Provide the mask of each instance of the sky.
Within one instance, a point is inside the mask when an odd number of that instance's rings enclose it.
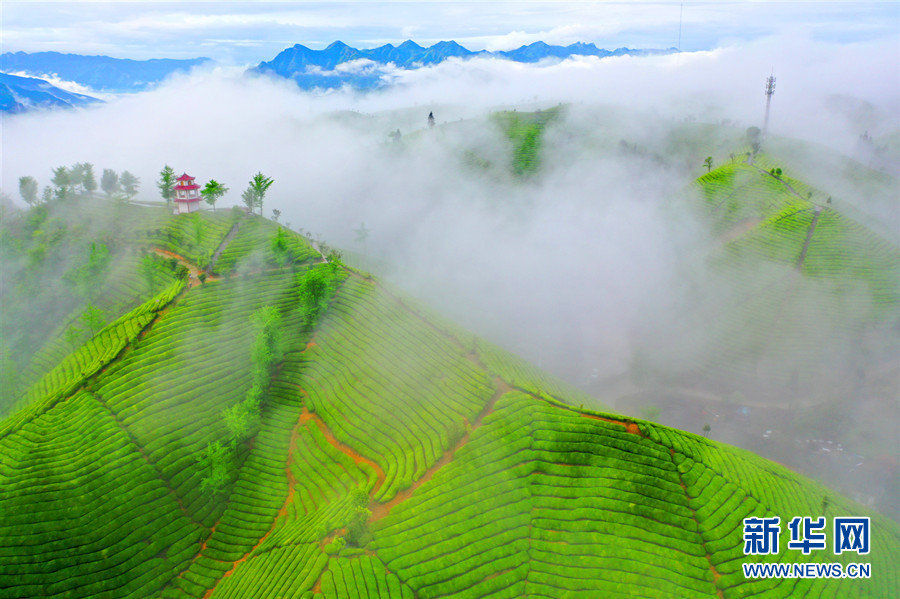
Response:
[[[846,43],[896,36],[900,28],[900,2],[640,2],[348,2],[27,2],[4,0],[0,5],[0,51],[54,51],[137,59],[209,57],[226,64],[248,64],[271,59],[282,49],[300,43],[319,50],[338,39],[356,47],[370,47],[412,39],[423,45],[453,39],[472,50],[503,50],[540,40],[553,44],[592,42],[601,47],[661,48],[678,47],[681,21],[681,49],[688,51],[705,50],[801,30],[816,40]]]

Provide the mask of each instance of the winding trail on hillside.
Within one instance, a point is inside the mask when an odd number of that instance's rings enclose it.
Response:
[[[208,599],[219,585],[225,578],[230,577],[239,565],[249,559],[253,554],[269,537],[274,531],[280,519],[287,517],[288,509],[294,499],[296,491],[296,481],[291,468],[297,448],[297,443],[299,427],[306,424],[309,420],[316,420],[326,438],[339,450],[351,457],[356,463],[365,462],[376,468],[376,474],[381,477],[377,487],[385,480],[384,472],[375,463],[360,455],[351,448],[339,443],[331,432],[318,416],[308,411],[305,402],[301,400],[301,413],[291,430],[291,435],[285,465],[285,477],[287,482],[288,490],[285,500],[280,508],[276,513],[269,528],[242,557],[232,563],[231,567],[220,577],[216,580],[213,586],[204,593],[203,598]],[[218,520],[212,528],[210,535],[203,544],[186,569],[179,573],[176,579],[181,578],[202,555],[218,524]],[[299,353],[303,354],[316,346],[314,333]],[[296,385],[300,394],[305,397],[306,393],[302,386]],[[333,302],[340,290],[341,286],[336,292],[329,305]],[[212,557],[208,558],[222,563],[227,563]]]
[[[376,481],[370,495],[376,494],[386,480],[386,476],[384,471],[377,463],[370,459],[363,456],[351,447],[337,440],[333,433],[324,422],[319,415],[309,411],[306,405],[304,405],[298,422],[305,424],[311,421],[322,433],[328,443],[336,449],[349,457],[356,465],[365,464],[373,469],[376,474]],[[304,395],[306,391],[302,391]]]
[[[702,534],[702,529],[696,511],[690,502],[694,499],[689,493],[678,466],[674,461],[674,457],[676,453],[674,448],[668,448],[670,457],[678,477],[678,482],[685,496],[685,503],[697,528],[697,534],[700,539],[700,544],[705,554],[706,559],[713,577],[713,584],[719,599],[725,599],[723,591],[718,582],[721,576],[712,561],[712,555]]]
[[[360,454],[350,445],[338,441],[328,426],[318,414],[310,412],[305,402],[292,432],[285,471],[289,489],[284,503],[274,518],[269,529],[246,554],[231,564],[229,570],[204,594],[204,598],[210,597],[223,579],[231,576],[240,564],[250,559],[276,528],[279,519],[288,517],[288,509],[294,497],[296,483],[289,469],[296,456],[298,427],[316,425],[330,445],[353,460],[357,464],[365,464],[376,472],[376,481],[370,493],[371,524],[389,515],[393,508],[409,499],[444,467],[452,462],[458,451],[471,439],[472,433],[482,425],[486,417],[493,412],[497,401],[507,393],[518,391],[557,408],[573,412],[581,417],[620,426],[628,433],[636,435],[649,442],[664,448],[674,457],[675,450],[657,441],[649,439],[638,424],[625,418],[619,419],[611,415],[584,412],[575,407],[555,402],[562,401],[552,395],[539,395],[532,391],[514,385],[489,369],[475,348],[468,349],[459,338],[430,320],[381,286],[383,291],[395,300],[406,312],[420,320],[459,348],[464,357],[493,378],[494,391],[481,410],[467,428],[467,432],[443,452],[440,458],[407,488],[399,492],[386,502],[375,502],[372,498],[384,483],[385,474],[375,461]],[[718,585],[720,574],[716,569],[700,531],[697,515],[690,503],[691,497],[679,472],[678,481],[685,494],[687,505],[697,525],[697,530],[713,580],[715,591],[718,597],[724,599],[724,593]],[[346,533],[341,528],[330,533],[327,538]],[[320,589],[321,574],[313,585],[313,590]],[[315,342],[311,339],[301,353],[315,346]],[[306,393],[299,384],[295,384],[304,398]],[[364,550],[367,555],[378,557],[374,551]],[[362,277],[350,270],[351,276]]]
[[[801,270],[806,257],[808,249],[812,240],[813,235],[818,222],[821,210],[821,206],[816,206],[813,218],[810,224],[802,250],[797,263],[797,268]]]
[[[758,170],[762,174],[770,177],[778,181],[784,185],[787,190],[801,200],[809,202],[821,208],[825,206],[812,201],[809,197],[804,197],[798,192],[786,181],[781,177],[754,164],[751,165]]]
[[[188,269],[189,275],[189,286],[192,288],[202,283],[199,277],[203,271],[195,264],[179,254],[160,248],[155,247],[151,249],[156,254],[166,258],[177,260],[179,264]],[[208,275],[206,281],[214,281],[219,279],[219,277]]]
[[[210,274],[214,271],[215,265],[219,258],[238,232],[240,225],[244,217],[239,220],[237,220],[223,238],[222,240],[211,256],[207,270]]]
[[[193,523],[202,527],[202,524],[196,521],[188,512],[183,502],[176,492],[171,486],[170,482],[166,479],[153,461],[149,457],[145,450],[124,423],[119,419],[118,414],[111,409],[105,400],[97,393],[90,393],[90,397],[100,405],[110,416],[116,424],[138,451],[141,456],[156,476],[163,484],[175,501],[183,514],[187,518]]]
[[[499,376],[492,373],[474,348],[469,349],[454,335],[440,327],[376,282],[378,286],[404,310],[434,330],[461,350],[461,355],[474,364],[479,370],[493,377],[494,391],[471,423],[467,422],[467,432],[443,452],[440,458],[407,488],[398,492],[387,502],[376,502],[373,497],[383,485],[386,478],[383,469],[372,459],[362,455],[350,445],[337,440],[333,432],[317,413],[310,412],[304,400],[300,414],[292,430],[285,470],[288,487],[287,497],[275,516],[269,528],[242,557],[232,563],[230,567],[204,595],[205,599],[211,597],[221,581],[231,576],[238,566],[250,558],[275,530],[280,519],[287,517],[289,507],[294,499],[296,482],[290,470],[297,450],[298,427],[314,423],[329,444],[359,465],[365,464],[376,472],[376,481],[369,493],[371,515],[368,523],[374,523],[389,515],[392,509],[410,498],[442,469],[452,461],[456,454],[471,438],[472,433],[482,425],[486,417],[493,412],[497,401],[507,393],[519,391],[561,409],[566,409],[586,418],[598,420],[623,427],[626,432],[640,436],[645,436],[636,423],[603,415],[581,412],[575,408],[557,404],[528,390],[516,386]],[[301,352],[305,352],[316,345],[312,338]],[[307,393],[299,384],[295,384],[303,398]],[[366,278],[351,270],[347,270],[352,277]],[[201,550],[191,563],[200,557],[203,551],[203,545]],[[331,535],[338,534],[342,531],[336,530]]]
[[[388,515],[393,507],[405,501],[410,497],[424,484],[430,480],[442,468],[451,462],[456,452],[469,441],[471,434],[481,426],[485,417],[492,412],[496,403],[503,395],[514,390],[512,386],[502,379],[495,377],[494,382],[496,386],[496,390],[480,412],[468,426],[465,434],[455,443],[445,451],[440,458],[406,489],[397,492],[393,498],[386,502],[380,502],[373,505],[371,509],[372,513],[369,522],[374,522]]]

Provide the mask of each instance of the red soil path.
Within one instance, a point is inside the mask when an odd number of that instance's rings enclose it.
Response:
[[[443,454],[427,471],[408,488],[400,491],[390,501],[373,505],[372,514],[369,520],[370,523],[387,516],[393,507],[409,498],[420,487],[431,479],[435,473],[452,460],[457,450],[468,442],[472,431],[479,427],[486,416],[493,411],[494,406],[501,396],[513,390],[511,386],[497,376],[495,382],[497,389],[482,410],[471,424],[463,437]]]
[[[383,469],[376,463],[370,459],[361,455],[352,448],[342,443],[336,439],[334,435],[321,418],[316,414],[308,411],[307,407],[304,405],[300,418],[300,423],[314,422],[325,437],[328,443],[352,459],[357,465],[362,464],[366,464],[374,469],[376,473],[376,483],[371,493],[374,494],[381,488],[386,478]]]
[[[207,599],[213,594],[219,583],[226,578],[230,577],[237,567],[247,559],[271,534],[275,529],[279,519],[286,515],[288,507],[293,501],[295,491],[294,486],[295,481],[290,470],[290,462],[293,456],[289,456],[286,468],[289,487],[287,496],[285,501],[273,520],[271,527],[244,556],[233,562],[232,567],[203,595],[203,599]],[[206,542],[204,542],[200,549],[205,548]]]
[[[155,253],[168,258],[176,259],[179,263],[187,268],[191,275],[189,278],[189,287],[192,288],[200,284],[199,276],[202,271],[198,266],[188,261],[185,257],[170,251],[159,248],[154,248],[151,250]],[[214,281],[220,278],[211,275],[207,275],[206,281]]]
[[[694,509],[690,504],[691,497],[680,473],[676,468],[676,472],[678,472],[678,478],[679,484],[683,491],[687,500],[686,505],[690,511],[695,522],[698,528],[698,532],[709,567],[712,572],[717,595],[720,599],[724,599],[724,594],[722,589],[718,587],[718,581],[722,576],[717,570],[712,562],[711,555],[707,548],[704,540],[700,531],[699,522]],[[675,449],[669,448],[670,456],[674,457],[675,453]]]
[[[625,428],[628,433],[644,437],[644,436],[639,427],[636,423],[617,420],[596,415],[584,413],[579,413],[581,417],[598,420],[622,426]]]

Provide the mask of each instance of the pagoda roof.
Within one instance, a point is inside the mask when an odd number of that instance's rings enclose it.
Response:
[[[195,179],[195,177],[191,177],[185,173],[183,175],[176,179],[176,181],[191,181]]]
[[[200,187],[199,185],[195,184],[186,185],[182,183],[179,183],[174,186],[175,191],[176,190],[188,190],[199,189]]]

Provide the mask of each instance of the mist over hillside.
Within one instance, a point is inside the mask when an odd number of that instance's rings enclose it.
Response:
[[[468,327],[633,414],[650,405],[663,408],[664,378],[655,394],[629,387],[638,361],[657,365],[688,362],[709,349],[716,332],[697,307],[736,301],[741,285],[711,268],[708,257],[722,242],[692,202],[701,196],[691,183],[706,170],[702,160],[710,155],[717,167],[748,147],[746,128],[761,125],[764,106],[763,83],[773,69],[777,79],[767,148],[786,171],[839,200],[895,248],[900,242],[896,178],[900,165],[889,141],[900,128],[900,91],[897,84],[898,57],[893,42],[839,44],[783,36],[709,51],[653,57],[575,58],[540,67],[480,57],[395,73],[393,89],[361,95],[347,89],[308,95],[291,82],[220,67],[175,77],[158,89],[76,113],[18,115],[4,119],[2,190],[13,197],[20,176],[31,175],[47,185],[51,167],[88,160],[100,168],[134,171],[143,181],[139,200],[158,200],[153,183],[164,163],[204,181],[215,178],[233,189],[221,204],[238,203],[243,183],[258,169],[275,179],[264,210],[280,209],[282,221],[326,240]],[[801,346],[823,348],[823,357],[797,378],[794,394],[815,406],[827,391],[837,419],[870,406],[886,406],[865,457],[896,456],[896,404],[889,403],[898,386],[896,315],[871,325],[869,355],[859,357],[857,328],[844,335],[837,326],[819,327],[831,291],[825,283],[808,291],[809,311],[790,338]],[[542,131],[535,171],[516,174],[514,145],[496,114],[559,111]],[[691,389],[723,397],[739,391],[744,404],[781,405],[783,381],[768,385],[766,371],[729,389],[710,379],[691,380]],[[863,368],[877,389],[842,388]],[[791,343],[785,343],[763,358],[791,363]],[[698,415],[677,423],[696,432],[714,415]],[[725,440],[750,443],[724,429],[712,429]],[[757,452],[772,449],[754,429]],[[774,457],[787,460],[792,448],[787,442]],[[812,438],[822,427],[816,422],[805,427]],[[779,419],[760,409],[760,423]],[[425,120],[433,111],[438,125],[430,130]],[[363,222],[370,234],[360,241],[357,232]],[[695,411],[675,407],[672,419]],[[846,296],[865,296],[864,289],[850,289]],[[865,297],[853,311],[866,314]],[[863,134],[874,141],[860,147]]]

